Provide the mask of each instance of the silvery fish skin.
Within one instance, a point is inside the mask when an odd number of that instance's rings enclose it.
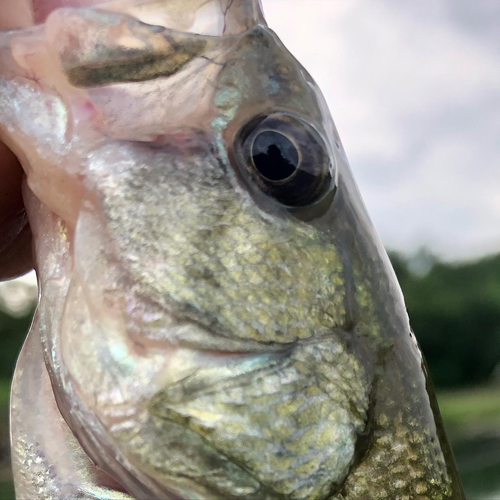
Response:
[[[42,26],[1,35],[0,136],[19,157],[26,172],[25,201],[33,233],[41,296],[34,323],[18,362],[12,392],[12,454],[18,499],[125,499],[460,500],[464,496],[418,346],[410,329],[402,296],[387,256],[370,222],[353,179],[339,137],[318,87],[265,23],[257,0],[134,1],[106,3],[98,9],[59,9]]]

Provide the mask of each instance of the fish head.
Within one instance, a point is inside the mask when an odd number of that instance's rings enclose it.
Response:
[[[332,226],[340,184],[341,152],[324,126],[321,102],[311,79],[266,27],[258,26],[235,39],[222,60],[204,62],[217,73],[206,84],[211,100],[192,123],[170,129],[152,143],[124,141],[107,143],[92,153],[86,176],[92,193],[78,217],[75,239],[75,265],[95,315],[93,324],[108,324],[115,333],[108,349],[116,349],[116,336],[138,343],[148,352],[164,344],[170,360],[155,368],[154,385],[136,399],[136,391],[128,394],[128,403],[137,410],[147,403],[149,422],[162,422],[163,437],[140,452],[140,462],[158,461],[172,485],[187,475],[194,485],[206,462],[212,463],[199,498],[228,496],[237,490],[251,498],[325,498],[343,484],[365,439],[376,350],[368,347],[355,330],[364,328],[368,339],[377,335],[373,318],[354,324],[354,273],[343,235],[346,228]],[[182,428],[184,449],[172,454],[167,444]],[[360,268],[358,290],[373,311]],[[72,357],[65,360],[71,372],[84,363]],[[181,458],[192,470],[175,465]],[[108,400],[99,411],[110,412]],[[81,373],[96,373],[82,366]],[[95,336],[95,325],[88,332]]]
[[[366,212],[325,101],[314,81],[255,12],[250,23],[220,21],[217,35],[160,28],[111,12],[62,10],[47,20],[47,37],[62,77],[56,86],[65,103],[63,144],[73,153],[68,156],[70,182],[80,185],[74,209],[65,211],[62,202],[40,197],[65,223],[65,306],[52,320],[51,344],[60,358],[50,360],[60,401],[75,410],[64,415],[90,456],[137,497],[346,500],[403,498],[443,500],[460,497],[461,488],[426,375],[424,363],[410,328],[402,295],[387,257]],[[39,256],[54,251],[54,241],[62,232],[54,226],[53,238],[39,244]],[[47,296],[55,282],[47,265],[41,280]],[[79,28],[91,35],[74,38]]]

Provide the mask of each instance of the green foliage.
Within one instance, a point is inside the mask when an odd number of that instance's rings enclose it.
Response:
[[[391,259],[404,293],[411,323],[426,358],[434,384],[439,387],[450,387],[477,384],[488,380],[500,360],[500,255],[486,258],[476,262],[456,264],[436,262],[427,274],[420,276],[411,271],[411,263],[399,254],[392,254]]]
[[[9,438],[8,415],[9,408],[8,407],[10,387],[10,380],[6,379],[0,379],[0,499],[4,500],[12,500],[15,498],[11,478],[10,461]]]
[[[10,379],[2,379],[4,378],[0,379],[0,409],[8,406],[10,397],[10,389],[11,383]]]
[[[10,380],[13,373],[16,360],[25,338],[31,322],[32,312],[21,318],[14,317],[5,313],[0,310],[0,420],[0,499],[4,500],[14,500],[15,496],[11,476],[9,442],[8,411],[8,407],[10,387]]]
[[[11,379],[14,370],[15,363],[31,323],[32,317],[32,312],[20,318],[11,316],[0,310],[0,339],[1,344],[0,355],[0,378]]]
[[[449,434],[459,431],[463,431],[462,427],[471,426],[476,426],[479,421],[482,427],[494,429],[500,428],[500,405],[499,390],[497,386],[487,387],[473,388],[475,390],[465,389],[443,392],[439,394],[439,406]]]
[[[500,436],[498,432],[500,425],[500,402],[498,386],[494,386],[479,387],[442,392],[438,394],[439,404],[448,435],[451,441],[462,481],[464,485],[467,499],[500,499]]]
[[[0,481],[0,499],[5,500],[14,500],[15,498],[14,488],[12,483],[9,479],[9,481]]]

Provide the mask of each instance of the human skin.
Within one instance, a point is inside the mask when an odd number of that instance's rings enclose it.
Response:
[[[16,157],[4,144],[0,143],[0,280],[12,279],[29,271],[33,266],[31,247],[31,233],[25,211],[21,193],[21,185],[23,177],[23,171]],[[49,13],[59,7],[72,7],[89,6],[97,4],[101,0],[0,0],[0,30],[10,30],[28,27],[44,21]]]

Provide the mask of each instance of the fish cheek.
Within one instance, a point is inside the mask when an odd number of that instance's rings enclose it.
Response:
[[[192,320],[217,334],[230,338],[285,345],[303,339],[324,335],[345,323],[344,286],[340,260],[334,245],[326,245],[317,231],[292,219],[282,220],[266,218],[251,198],[225,182],[217,164],[210,164],[207,157],[183,163],[182,168],[167,170],[164,166],[172,163],[171,156],[157,153],[152,157],[144,157],[143,169],[129,169],[117,185],[109,175],[109,162],[105,162],[96,181],[103,193],[103,205],[111,240],[124,267],[141,290],[141,294],[178,317]],[[119,153],[113,149],[106,152],[121,164]],[[130,215],[131,200],[141,200]],[[200,176],[200,164],[204,169]]]
[[[101,169],[95,157],[90,169],[101,192],[106,229],[122,263],[146,297],[178,316],[188,317],[226,337],[282,346],[286,354],[278,361],[238,377],[221,378],[195,391],[186,391],[186,398],[175,399],[168,384],[153,396],[142,414],[126,425],[133,426],[134,440],[124,428],[111,431],[130,456],[149,468],[162,467],[161,473],[184,478],[198,488],[203,481],[212,498],[234,498],[235,476],[240,486],[257,483],[256,490],[240,498],[276,499],[285,497],[294,500],[325,499],[342,486],[355,460],[358,440],[366,428],[370,386],[369,374],[358,353],[345,339],[345,287],[342,264],[337,248],[312,226],[289,218],[266,218],[251,198],[223,181],[218,162],[209,163],[207,155],[176,164],[170,153],[137,148],[132,151],[142,168],[132,168],[122,146],[119,151],[109,148],[103,152]],[[206,379],[205,366],[199,364],[197,376]],[[213,474],[207,463],[218,463]],[[120,172],[120,183],[115,182],[114,173]],[[257,360],[263,355],[249,354]]]
[[[149,408],[153,416],[161,420],[184,426],[202,437],[208,445],[250,473],[271,496],[261,498],[288,498],[296,500],[325,499],[340,489],[355,459],[359,436],[366,428],[370,384],[362,363],[338,336],[326,340],[299,345],[277,365],[235,379],[225,380],[197,392],[190,392],[184,399],[174,399],[168,388],[154,396]],[[215,477],[210,479],[212,491],[222,496],[223,480]],[[204,376],[202,367],[199,375]]]

